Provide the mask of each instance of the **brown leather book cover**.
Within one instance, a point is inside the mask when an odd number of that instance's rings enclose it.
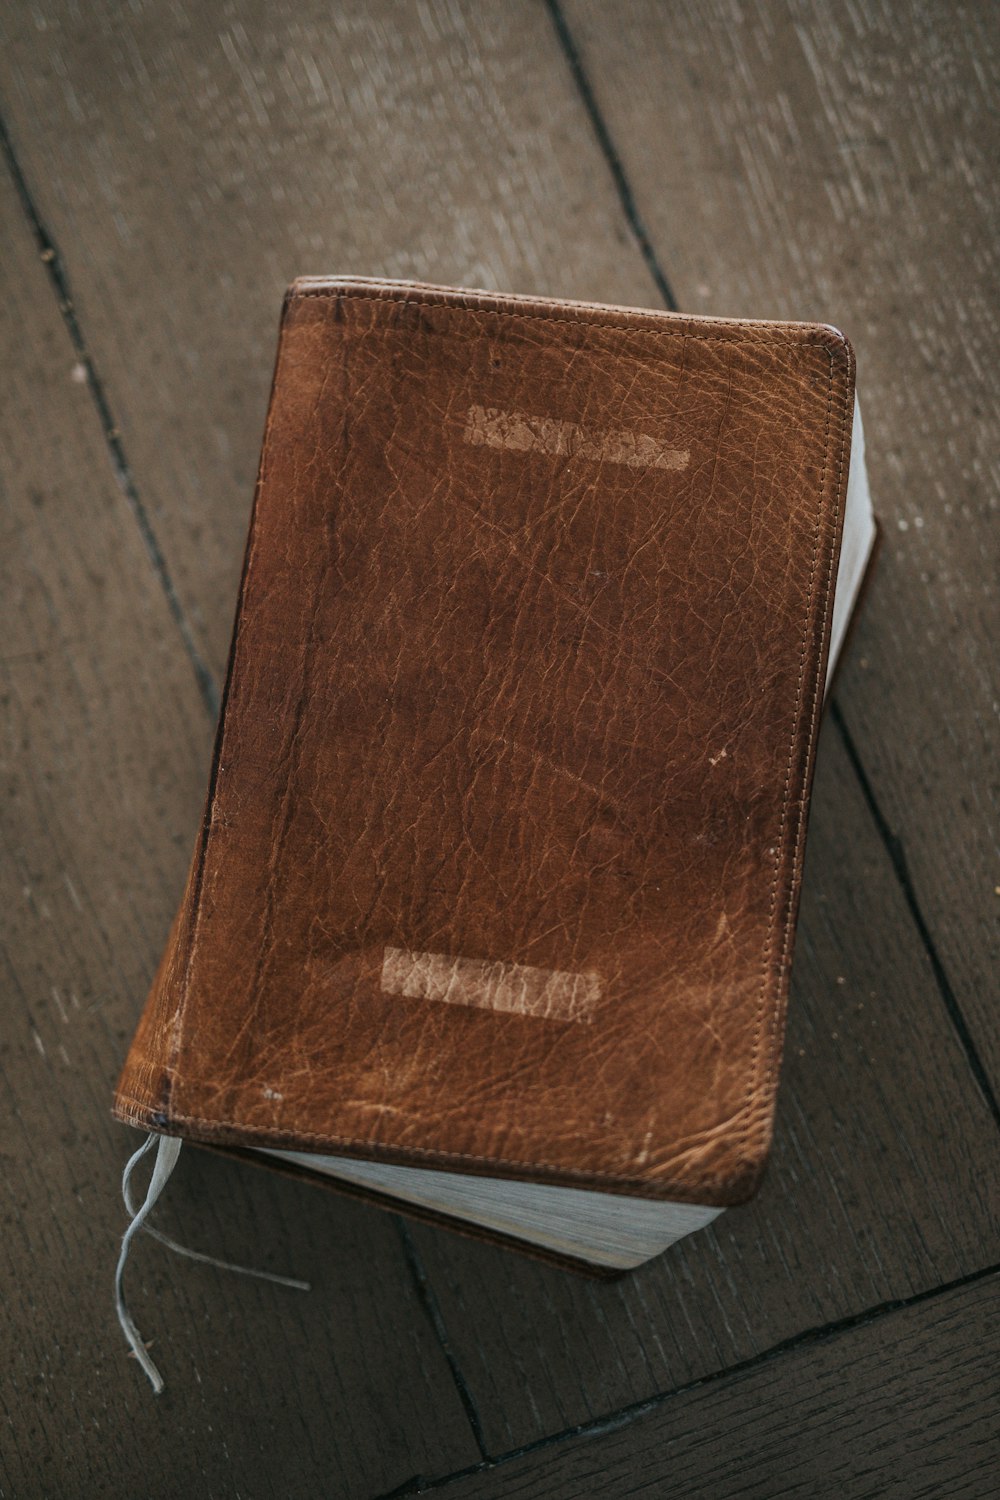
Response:
[[[851,438],[855,367],[847,341],[829,326],[729,321],[379,281],[299,280],[287,298],[205,814],[180,909],[115,1095],[120,1120],[223,1147],[286,1147],[718,1206],[752,1194],[768,1154]]]

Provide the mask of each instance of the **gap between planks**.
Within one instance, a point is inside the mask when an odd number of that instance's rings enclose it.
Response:
[[[932,936],[910,876],[902,841],[894,834],[879,803],[858,748],[835,696],[829,704],[830,716],[842,742],[865,803],[872,818],[931,969],[940,998],[965,1055],[970,1071],[1000,1131],[1000,1104]],[[583,104],[625,214],[652,277],[668,310],[680,310],[642,218],[620,156],[597,101],[573,35],[558,0],[544,0],[560,47]]]
[[[219,712],[220,696],[214,677],[199,651],[150,517],[138,491],[104,387],[91,356],[75,311],[64,261],[38,209],[17,156],[3,113],[0,108],[0,149],[48,275],[70,342],[86,375],[86,382],[98,415],[114,475],[136,521],[142,541],[171,613],[180,631],[186,652],[192,665],[200,695],[213,720]]]
[[[580,1437],[601,1438],[641,1420],[674,1399],[733,1377],[744,1375],[800,1349],[832,1342],[906,1310],[986,1281],[1000,1274],[1000,1263],[975,1271],[907,1297],[879,1303],[860,1312],[798,1333],[748,1358],[586,1422],[572,1426],[449,1474],[427,1478],[418,1474],[375,1500],[397,1500],[442,1489],[455,1482],[494,1470],[514,1461]]]

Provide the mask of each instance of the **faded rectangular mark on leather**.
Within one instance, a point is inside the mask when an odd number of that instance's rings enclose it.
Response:
[[[678,471],[689,467],[690,450],[667,446],[652,435],[619,428],[597,428],[542,416],[475,405],[469,408],[464,434],[465,441],[474,445],[524,452],[542,452],[567,457],[577,457],[620,464],[635,468],[653,468]]]
[[[498,960],[492,961],[385,947],[381,972],[381,988],[384,993],[525,1015],[552,1020],[586,1023],[592,1021],[602,990],[601,977],[594,971],[573,972],[552,970]]]

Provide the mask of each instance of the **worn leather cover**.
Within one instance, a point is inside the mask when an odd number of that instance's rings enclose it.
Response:
[[[849,453],[855,372],[848,342],[829,326],[719,320],[387,282],[299,280],[287,298],[206,810],[184,897],[114,1098],[119,1119],[225,1147],[286,1146],[718,1205],[744,1200],[756,1187],[769,1147]]]

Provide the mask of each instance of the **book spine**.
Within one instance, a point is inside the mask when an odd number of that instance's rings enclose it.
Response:
[[[181,1049],[181,1036],[200,902],[203,871],[209,836],[246,579],[254,537],[254,520],[263,485],[269,435],[275,404],[275,392],[289,310],[295,299],[295,288],[290,286],[283,301],[265,432],[260,458],[238,592],[237,603],[203,819],[183,896],[115,1092],[112,1110],[114,1117],[145,1129],[169,1133],[182,1123],[174,1099]]]
[[[190,959],[204,832],[198,840],[185,890],[116,1088],[112,1112],[117,1119],[147,1130],[169,1131],[180,1041],[180,1027],[186,988],[186,971]]]

